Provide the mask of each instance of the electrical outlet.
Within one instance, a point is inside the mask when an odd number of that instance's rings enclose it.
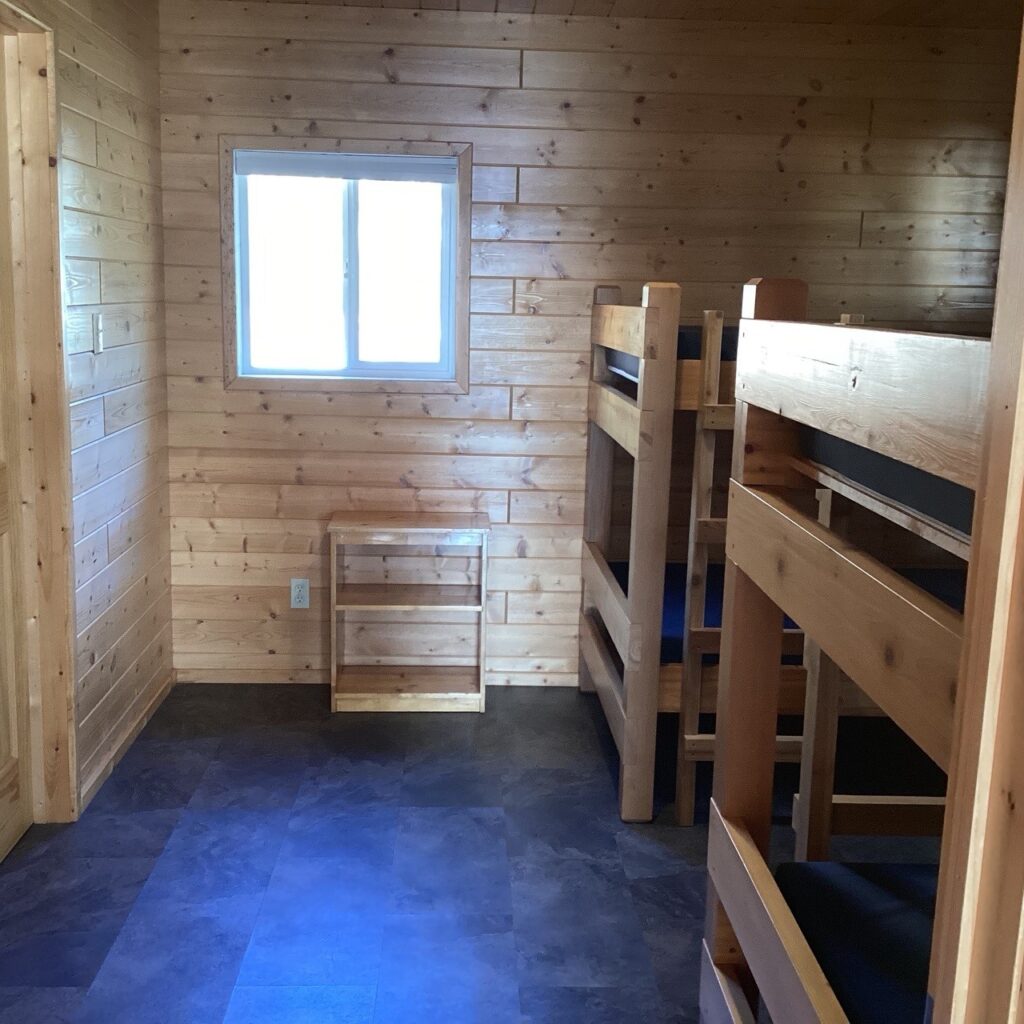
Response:
[[[93,354],[98,355],[103,353],[105,344],[103,314],[99,312],[94,312],[91,317],[92,323],[92,348]]]
[[[310,606],[310,588],[309,579],[295,578],[291,578],[291,609],[308,609]]]

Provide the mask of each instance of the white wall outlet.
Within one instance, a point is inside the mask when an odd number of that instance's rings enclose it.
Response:
[[[291,609],[308,609],[310,606],[310,586],[309,579],[297,578],[291,578]]]
[[[100,312],[94,312],[91,317],[92,325],[92,348],[93,354],[98,355],[103,353],[105,344],[103,314]]]

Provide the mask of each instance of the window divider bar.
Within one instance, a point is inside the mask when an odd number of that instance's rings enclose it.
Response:
[[[358,343],[359,305],[358,180],[346,179],[345,184],[344,224],[343,229],[343,253],[345,278],[343,292],[345,332],[346,366],[350,372],[359,365]]]

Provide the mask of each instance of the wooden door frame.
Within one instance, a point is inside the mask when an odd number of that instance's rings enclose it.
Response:
[[[34,821],[70,821],[77,817],[79,806],[74,719],[74,582],[70,423],[67,399],[60,276],[60,204],[54,32],[6,0],[0,0],[0,39],[13,69],[9,74],[10,90],[5,89],[9,125],[6,158],[9,162],[13,292],[11,306],[15,342],[16,378],[12,389],[19,427],[20,465],[18,469],[20,558],[25,572],[23,616],[26,625],[28,690],[30,715],[28,743]]]
[[[1024,299],[1020,286],[1024,273],[1024,48],[1018,78],[993,329],[985,449],[974,518],[972,555],[968,581],[964,646],[960,666],[957,727],[949,785],[953,813],[944,830],[932,965],[931,1019],[937,1024],[987,1024],[1021,1019],[1021,947],[1024,916],[1024,755],[1019,748],[1024,712],[1024,478]]]

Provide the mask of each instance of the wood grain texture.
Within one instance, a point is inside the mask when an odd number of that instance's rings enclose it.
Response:
[[[683,318],[694,323],[708,307],[739,314],[739,284],[755,274],[803,277],[813,283],[811,317],[833,320],[844,310],[868,312],[873,325],[987,332],[990,323],[1015,59],[1005,8],[983,2],[969,27],[953,4],[780,1],[759,7],[723,0],[665,6],[640,0],[481,0],[361,4],[169,0],[162,3],[161,104],[169,428],[175,588],[193,600],[235,585],[250,628],[230,661],[196,647],[177,659],[183,679],[320,679],[328,661],[314,630],[303,656],[270,655],[256,637],[269,612],[242,592],[286,587],[297,556],[310,560],[324,542],[323,524],[335,509],[483,513],[523,531],[494,534],[486,675],[491,682],[574,682],[578,643],[566,595],[579,594],[591,301],[595,284],[622,285],[624,304],[637,304],[644,280],[682,281]],[[475,155],[469,395],[342,395],[274,390],[226,394],[223,389],[218,155],[223,135],[471,143]],[[130,261],[107,258],[84,218],[79,246],[97,256],[74,256],[72,284],[84,311],[103,287],[137,311],[102,358],[90,354],[77,324],[72,379],[82,402],[97,395],[97,375],[110,370],[127,390],[145,382],[154,339],[144,308],[148,278]],[[82,208],[138,244],[151,195],[119,192],[86,158],[106,145],[78,121],[69,142],[76,194],[105,193]],[[670,552],[685,550],[689,485],[673,495]],[[103,123],[151,148],[156,144],[148,116],[134,134],[121,112]],[[310,551],[238,549],[243,540],[271,547],[276,524]],[[94,444],[95,411],[82,407],[82,444]],[[94,85],[70,68],[65,72],[85,97]],[[765,52],[781,60],[769,74]]]
[[[79,789],[88,800],[165,693],[171,677],[170,614],[162,237],[157,12],[156,0],[92,3],[28,0],[28,12],[55,31],[64,288],[64,339],[72,432],[73,536],[76,546],[78,623],[75,656],[75,701]]]

